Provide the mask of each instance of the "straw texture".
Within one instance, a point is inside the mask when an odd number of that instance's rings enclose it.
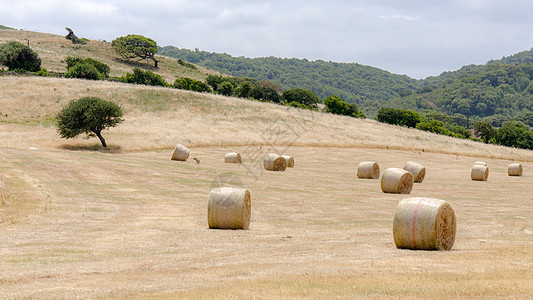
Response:
[[[243,164],[242,163],[242,158],[239,152],[231,152],[226,154],[225,155],[224,162],[227,163]]]
[[[282,157],[286,160],[287,164],[287,168],[293,168],[294,166],[294,158],[291,156],[286,155],[282,155]]]
[[[386,169],[382,176],[381,181],[381,188],[383,192],[388,193],[405,194],[409,194],[413,187],[413,175],[409,172],[402,169],[396,168],[390,168]]]
[[[181,144],[178,144],[175,148],[175,149],[172,155],[171,160],[185,161],[188,159],[190,151],[188,148]]]
[[[472,168],[471,173],[471,179],[475,181],[487,181],[489,173],[489,170],[487,166],[484,166],[479,164],[475,164]]]
[[[400,201],[396,209],[393,224],[393,231],[394,241],[397,248],[415,249],[424,250],[451,250],[455,241],[456,227],[456,219],[453,207],[447,201],[430,198],[417,197],[404,199]]]
[[[478,161],[474,162],[474,165],[478,165],[487,166],[489,165],[485,162],[481,161]]]
[[[379,179],[380,175],[380,169],[378,163],[374,162],[360,162],[358,166],[357,173],[357,177],[363,179]]]
[[[409,161],[405,164],[403,169],[409,172],[413,175],[415,184],[416,183],[422,183],[425,177],[426,173],[426,168],[422,165],[416,162],[410,161]]]
[[[251,195],[248,189],[226,187],[222,187],[220,188],[215,188],[210,191],[208,205],[208,222],[209,228],[216,229],[248,229],[249,227],[251,211]]]
[[[521,164],[519,163],[512,163],[514,164],[509,164],[508,169],[508,175],[511,176],[522,176],[523,172],[523,169]]]
[[[264,167],[266,170],[273,171],[285,171],[287,166],[287,161],[282,157],[276,154],[271,153],[266,156],[264,160]]]

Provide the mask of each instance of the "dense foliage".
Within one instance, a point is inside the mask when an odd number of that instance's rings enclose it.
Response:
[[[168,85],[161,75],[154,73],[150,71],[144,71],[138,68],[134,68],[132,73],[127,73],[126,76],[120,78],[121,82],[130,83],[141,84],[155,86],[168,86]]]
[[[58,132],[62,138],[73,138],[81,133],[85,133],[89,135],[96,135],[100,140],[103,147],[107,147],[105,140],[101,134],[102,130],[115,126],[123,121],[122,117],[123,113],[120,107],[114,103],[95,97],[85,97],[77,100],[73,100],[59,112],[56,117],[57,121]]]
[[[191,78],[185,77],[180,78],[176,79],[173,85],[176,88],[186,90],[190,90],[200,92],[210,92],[211,88],[205,83]]]
[[[422,86],[415,92],[389,102],[391,107],[416,110],[420,111],[430,109],[451,115],[456,114],[461,114],[469,118],[472,124],[478,121],[490,122],[493,126],[500,127],[504,122],[513,120],[522,122],[533,127],[533,49],[499,60],[490,61],[484,65],[472,65],[466,66],[455,72],[446,72],[437,77],[431,77],[424,80]]]
[[[300,88],[313,91],[322,99],[332,95],[336,95],[350,103],[356,103],[367,115],[375,116],[378,109],[389,100],[400,97],[400,92],[414,92],[418,86],[418,81],[407,76],[392,74],[386,71],[376,68],[353,63],[338,63],[319,60],[310,62],[306,59],[286,59],[271,57],[253,59],[241,57],[233,57],[227,54],[222,54],[176,48],[171,46],[166,46],[159,49],[159,54],[165,55],[207,67],[234,76],[253,78],[262,81],[268,81],[276,83],[286,89]]]
[[[282,99],[287,103],[296,102],[301,104],[305,106],[316,107],[317,104],[321,102],[320,98],[313,91],[299,88],[292,89],[283,91],[282,95]]]
[[[326,111],[335,114],[348,116],[360,118],[366,118],[363,112],[360,111],[356,105],[352,103],[347,103],[344,99],[340,99],[337,95],[333,95],[323,100],[326,107]]]
[[[14,71],[23,71],[36,72],[41,69],[41,60],[38,56],[33,50],[26,46],[18,42],[13,41],[0,45],[0,64],[7,66],[9,70]]]
[[[135,35],[131,34],[126,36],[116,38],[112,42],[112,48],[120,55],[124,58],[129,59],[135,58],[146,59],[150,59],[154,61],[155,68],[158,68],[158,61],[155,57],[155,55],[158,51],[157,43],[153,40],[145,37],[141,35]]]
[[[411,127],[416,127],[417,123],[421,122],[420,116],[415,112],[407,110],[388,108],[383,107],[378,111],[377,118],[379,122],[391,124],[396,125]]]
[[[109,76],[110,68],[109,66],[103,63],[98,61],[90,58],[67,57],[65,61],[66,61],[67,65],[67,72],[64,77],[71,78],[81,78],[95,80],[99,80],[107,78]]]

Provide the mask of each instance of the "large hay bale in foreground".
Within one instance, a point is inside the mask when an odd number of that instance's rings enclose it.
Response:
[[[386,193],[409,194],[413,187],[413,175],[409,172],[405,170],[397,168],[387,168],[383,174],[381,180],[381,187],[382,191]]]
[[[478,165],[487,166],[489,165],[485,162],[481,161],[478,161],[474,162],[474,165]]]
[[[208,205],[208,222],[209,228],[216,229],[248,229],[249,227],[251,211],[251,195],[248,189],[225,187],[221,187],[219,188],[215,188],[210,191]]]
[[[523,169],[521,164],[519,163],[512,163],[514,164],[509,164],[508,169],[508,175],[511,176],[522,176],[523,172]]]
[[[287,164],[287,168],[293,168],[294,166],[294,158],[291,156],[286,155],[282,155],[282,157],[286,160]]]
[[[489,170],[487,166],[484,166],[479,164],[475,164],[472,168],[471,173],[471,180],[478,181],[487,181],[489,173]]]
[[[266,156],[264,160],[264,167],[266,170],[273,171],[285,171],[287,166],[287,161],[283,157],[276,154],[271,153]]]
[[[380,171],[379,164],[375,162],[362,162],[358,164],[357,173],[357,177],[363,179],[379,179],[380,175]]]
[[[409,172],[413,175],[415,184],[416,183],[422,183],[425,177],[426,173],[426,168],[422,165],[416,162],[410,161],[409,161],[405,164],[403,169]]]
[[[172,155],[171,160],[185,161],[188,159],[190,151],[187,147],[181,144],[178,144],[175,148],[175,149]]]
[[[224,163],[231,163],[242,164],[242,158],[239,152],[231,152],[226,154],[225,155]]]
[[[447,201],[431,198],[417,197],[404,199],[400,201],[396,209],[393,224],[393,231],[394,241],[397,248],[428,250],[451,250],[455,241],[456,227],[456,219],[453,207]]]

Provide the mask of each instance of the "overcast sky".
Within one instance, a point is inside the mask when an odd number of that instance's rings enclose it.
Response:
[[[140,34],[153,39],[161,46],[171,45],[175,47],[225,53],[234,56],[300,58],[329,60],[339,62],[355,62],[418,78],[437,75],[445,71],[452,71],[468,64],[482,64],[491,59],[497,59],[533,48],[533,1],[529,0],[349,0],[168,0],[68,0],[0,0],[0,24],[19,29],[66,35],[65,27],[71,27],[78,37],[110,41],[117,37],[129,34]]]

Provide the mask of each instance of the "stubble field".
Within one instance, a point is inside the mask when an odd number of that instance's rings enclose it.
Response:
[[[2,121],[0,125],[0,173],[9,190],[10,197],[0,207],[0,292],[2,298],[207,298],[365,298],[510,297],[525,298],[533,296],[533,156],[530,151],[511,149],[449,138],[378,123],[317,113],[303,113],[280,106],[171,90],[72,80],[0,78]],[[440,198],[452,203],[457,216],[457,235],[453,251],[413,251],[395,249],[392,234],[392,221],[398,200],[417,196]],[[125,123],[104,133],[111,150],[99,151],[95,140],[61,140],[53,128],[53,116],[62,105],[86,94],[94,95],[120,103],[125,111]],[[211,187],[219,184],[221,178],[249,189],[252,195],[252,218],[249,230],[211,230],[207,228],[207,198]],[[378,180],[358,180],[355,175],[358,162],[376,160],[383,169],[401,166],[410,159],[424,164],[428,171],[425,181],[415,185],[411,195],[382,194]],[[284,152],[296,158],[295,168],[282,172],[266,172],[259,167],[263,156],[270,151]],[[470,166],[478,159],[489,163],[490,173],[488,182],[470,181]],[[186,163],[169,161],[175,143],[186,143],[191,149],[191,156]],[[245,159],[242,166],[223,163],[224,153],[239,150]],[[507,164],[522,161],[524,177],[507,177]]]

